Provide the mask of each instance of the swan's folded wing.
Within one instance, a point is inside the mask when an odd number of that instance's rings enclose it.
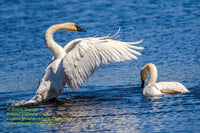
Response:
[[[142,41],[130,43],[114,40],[108,37],[102,37],[100,38],[93,38],[77,39],[67,44],[64,48],[67,54],[66,55],[63,59],[63,69],[66,77],[67,83],[72,90],[75,90],[79,88],[95,71],[103,65],[116,62],[134,59],[138,58],[134,55],[141,55],[140,53],[134,50],[135,49],[143,49],[143,47],[139,47],[130,44],[137,44],[141,42],[143,42]]]
[[[158,88],[159,88],[162,93],[166,94],[181,93],[185,93],[190,91],[184,86],[180,83],[178,82],[158,82],[160,83],[156,83]]]

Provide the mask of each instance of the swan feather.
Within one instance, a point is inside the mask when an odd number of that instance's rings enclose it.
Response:
[[[129,43],[123,42],[116,40],[111,39],[113,38],[107,37],[98,37],[94,38],[90,38],[76,39],[68,43],[64,48],[67,54],[64,57],[62,63],[64,71],[67,81],[67,83],[72,90],[76,90],[100,67],[107,64],[117,62],[134,59],[138,58],[134,55],[141,55],[140,53],[134,50],[135,49],[143,49],[143,47],[132,46],[131,44],[135,44],[140,43],[143,41]]]

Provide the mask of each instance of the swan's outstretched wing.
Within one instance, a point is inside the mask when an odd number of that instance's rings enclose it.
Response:
[[[64,48],[67,54],[66,55],[63,59],[63,67],[67,82],[67,83],[72,90],[75,90],[79,88],[97,69],[106,64],[122,61],[129,60],[133,59],[132,58],[136,59],[138,58],[134,55],[141,55],[140,53],[134,50],[135,49],[143,49],[143,47],[141,47],[130,45],[133,44],[137,44],[143,41],[133,42],[123,42],[116,40],[111,39],[111,37],[100,37],[98,38],[90,38],[78,39],[74,40],[67,44]]]

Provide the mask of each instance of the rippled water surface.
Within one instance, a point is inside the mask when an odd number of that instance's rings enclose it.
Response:
[[[169,1],[137,0],[120,0],[112,1],[102,0],[96,1],[74,0],[53,0],[49,1],[31,0],[0,0],[0,52],[0,116],[1,124],[0,132],[36,132],[40,131],[47,132],[59,131],[70,132],[159,132],[200,132],[200,41],[200,2],[197,0],[173,0]],[[121,27],[120,35],[119,39],[123,41],[133,41],[144,40],[141,44],[145,49],[141,51],[142,55],[136,60],[121,62],[105,66],[100,69],[82,86],[77,91],[73,92],[67,86],[59,97],[59,101],[41,105],[24,108],[16,108],[9,106],[13,103],[26,99],[31,99],[37,88],[38,82],[47,66],[51,62],[52,55],[45,45],[44,36],[46,29],[53,24],[68,22],[75,22],[88,32],[84,33],[60,31],[55,34],[54,38],[59,44],[63,46],[72,39],[95,36],[104,36],[110,33],[113,34]],[[177,81],[182,83],[192,92],[183,94],[166,95],[154,98],[144,97],[140,85],[140,79],[139,75],[141,67],[150,62],[156,64],[158,71],[158,81]],[[19,120],[9,120],[18,117],[30,118],[31,120],[26,119],[15,125],[8,122],[19,122]],[[40,120],[33,120],[33,118],[39,118],[40,115]]]

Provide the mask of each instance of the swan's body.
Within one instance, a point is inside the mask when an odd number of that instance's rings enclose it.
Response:
[[[151,63],[149,63],[142,68],[141,72],[142,88],[144,87],[145,80],[146,80],[150,72],[150,76],[148,81],[147,84],[143,90],[143,95],[148,96],[156,96],[164,94],[182,93],[190,92],[180,83],[178,82],[162,82],[156,83],[157,77],[157,69],[155,65]]]
[[[74,23],[69,22],[67,23],[54,25],[49,28],[45,34],[45,38],[46,44],[49,49],[54,55],[54,61],[46,68],[44,76],[41,79],[37,90],[35,95],[31,100],[24,102],[16,104],[19,105],[36,104],[45,101],[58,97],[67,83],[72,90],[78,89],[96,70],[102,66],[107,64],[121,61],[130,60],[134,58],[137,59],[137,57],[133,54],[140,55],[142,54],[132,49],[142,49],[144,48],[131,45],[129,44],[137,44],[142,41],[130,43],[113,40],[112,37],[99,37],[76,39],[68,43],[64,48],[57,44],[53,39],[53,35],[56,31],[60,30],[77,31],[86,32],[83,30]]]

